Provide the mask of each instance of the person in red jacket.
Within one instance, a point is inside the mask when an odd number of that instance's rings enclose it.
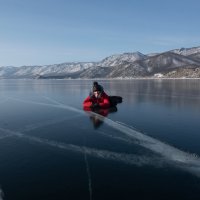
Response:
[[[94,82],[93,85],[92,91],[90,95],[84,100],[83,104],[84,110],[87,110],[87,108],[95,109],[98,108],[109,108],[110,106],[109,96],[104,92],[103,87],[96,82]]]

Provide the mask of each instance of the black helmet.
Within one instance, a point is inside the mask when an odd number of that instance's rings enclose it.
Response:
[[[99,82],[93,82],[93,92],[98,91],[102,92],[103,91],[103,87],[102,86],[97,83]]]

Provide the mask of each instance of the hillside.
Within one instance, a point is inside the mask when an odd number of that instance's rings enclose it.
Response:
[[[146,55],[139,52],[127,53],[115,55],[110,56],[106,58],[99,62],[80,62],[56,64],[52,65],[36,66],[30,66],[14,67],[8,66],[0,67],[0,79],[18,79],[22,78],[39,79],[46,79],[53,78],[66,79],[73,78],[71,79],[84,78],[131,78],[149,77],[170,78],[200,78],[200,47],[194,47],[192,48],[187,48],[175,49],[170,51],[159,53],[153,53]]]

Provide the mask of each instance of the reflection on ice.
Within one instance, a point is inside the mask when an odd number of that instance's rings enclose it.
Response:
[[[110,108],[103,108],[105,109],[100,108],[96,109],[90,109],[90,108],[86,110],[86,108],[83,109],[87,112],[90,112],[90,116],[89,116],[94,128],[94,129],[98,129],[103,123],[103,118],[100,119],[99,116],[107,117],[110,113],[117,112],[117,108],[118,107],[114,106]],[[94,114],[94,115],[91,113],[96,113],[99,115]]]

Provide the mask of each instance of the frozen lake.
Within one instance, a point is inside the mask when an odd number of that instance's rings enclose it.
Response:
[[[92,112],[85,112],[82,108],[82,102],[88,96],[93,80],[0,80],[0,200],[36,200],[78,199],[82,200],[141,199],[200,199],[200,114],[200,80],[101,80],[97,81],[103,86],[106,94],[123,96],[123,103],[117,105],[117,110],[104,117]]]

